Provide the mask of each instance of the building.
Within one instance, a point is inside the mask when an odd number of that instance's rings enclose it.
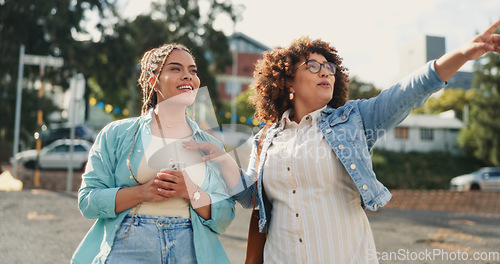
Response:
[[[446,52],[445,47],[445,37],[430,36],[424,35],[402,46],[399,53],[400,61],[400,71],[396,79],[399,80],[428,62],[428,61],[439,58],[441,56]],[[447,87],[469,89],[472,87],[473,72],[460,71],[447,81],[448,83]]]
[[[219,93],[222,100],[230,100],[235,97],[240,93],[248,89],[248,85],[252,82],[252,77],[254,70],[254,65],[256,61],[262,57],[262,52],[270,49],[270,48],[242,33],[234,33],[229,39],[229,45],[233,54],[234,65],[227,67],[226,71],[224,74],[216,76],[217,84],[219,88]]]
[[[443,37],[429,36],[425,35],[419,37],[413,41],[409,42],[402,46],[399,52],[400,62],[400,66],[399,79],[416,70],[429,61],[433,59],[437,59],[445,53],[445,38]]]
[[[380,137],[375,145],[374,149],[383,149],[398,152],[426,152],[437,151],[446,152],[454,154],[458,154],[460,150],[457,143],[457,138],[460,130],[464,125],[461,121],[453,116],[446,116],[447,112],[440,115],[435,115],[411,114],[400,124],[397,127],[386,132],[386,134]]]

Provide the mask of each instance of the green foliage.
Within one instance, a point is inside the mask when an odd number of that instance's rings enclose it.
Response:
[[[41,1],[19,0],[6,0],[0,2],[0,110],[2,117],[0,124],[0,148],[11,147],[13,139],[18,69],[20,44],[25,44],[25,53],[44,56],[48,55],[62,57],[66,63],[62,69],[53,69],[48,66],[45,70],[45,81],[63,87],[68,87],[69,77],[73,75],[75,70],[74,66],[79,64],[79,60],[75,53],[80,48],[74,38],[75,34],[84,33],[81,24],[86,10],[97,10],[102,19],[113,15],[113,7],[108,0],[81,0],[77,1],[65,0],[47,0]],[[21,130],[20,138],[28,145],[36,128],[36,111],[38,107],[38,96],[33,96],[34,90],[24,89],[22,101]],[[39,66],[24,66],[24,88],[28,85],[32,85],[39,77]],[[48,94],[43,101],[44,118],[45,123],[49,113],[55,109]],[[2,155],[0,161],[5,160]],[[102,30],[106,28],[101,26]]]
[[[471,103],[469,121],[465,129],[462,130],[459,136],[459,144],[475,157],[489,165],[500,166],[500,55],[497,53],[488,53],[477,61],[474,66],[475,72],[474,82],[475,86],[479,87],[479,91],[477,95]]]
[[[444,89],[442,94],[438,96],[434,96],[428,99],[426,103],[421,107],[413,110],[413,113],[420,114],[438,114],[452,109],[455,113],[457,118],[463,121],[463,115],[464,107],[471,104],[472,100],[474,100],[479,94],[478,90],[474,89],[466,90],[459,88],[450,88],[448,89]]]
[[[255,110],[252,104],[250,104],[248,100],[250,96],[254,91],[248,88],[247,90],[239,94],[236,99],[236,112],[238,117],[253,118]],[[220,124],[227,124],[231,123],[231,117],[227,117],[223,114],[231,111],[231,102],[227,101],[222,103],[221,111],[218,111],[219,115],[219,120]],[[237,123],[242,124],[247,124],[246,121],[241,123],[241,120],[237,120]]]
[[[372,83],[365,83],[359,80],[355,77],[352,77],[352,78],[349,83],[349,98],[350,100],[361,99],[366,99],[377,96],[381,91],[375,87]]]
[[[389,189],[448,189],[450,181],[453,177],[471,172],[485,165],[475,158],[462,156],[456,156],[441,152],[421,153],[412,152],[408,153],[393,152],[382,150],[374,150],[372,155],[373,167],[378,179]]]
[[[208,10],[208,14],[201,14],[198,5],[198,1],[176,0],[167,0],[162,2],[153,2],[152,14],[137,16],[134,21],[122,21],[114,27],[114,34],[105,36],[101,42],[96,45],[89,46],[90,53],[98,55],[91,59],[87,59],[87,64],[84,68],[88,77],[92,78],[97,85],[93,87],[92,93],[98,101],[102,101],[124,109],[131,106],[130,98],[136,98],[134,104],[136,109],[130,109],[131,113],[138,114],[141,103],[140,89],[136,83],[138,73],[137,64],[145,51],[164,43],[175,42],[183,44],[192,50],[195,57],[202,86],[208,86],[214,106],[220,108],[220,101],[214,76],[225,69],[232,61],[227,39],[224,33],[213,28],[212,24],[213,20],[203,18],[225,13],[235,20],[233,13],[237,13],[230,4],[223,4],[211,0],[211,6]]]
[[[167,42],[178,42],[184,44],[192,50],[196,58],[202,86],[208,86],[216,107],[220,107],[219,98],[214,76],[232,62],[227,39],[224,33],[213,28],[212,24],[216,16],[227,15],[235,22],[240,13],[227,1],[210,0],[207,14],[201,14],[198,5],[198,1],[178,0],[166,0],[156,6],[152,14],[139,16],[132,21],[124,20],[117,16],[114,7],[115,1],[107,0],[47,0],[43,1],[13,0],[0,1],[0,80],[0,111],[4,113],[0,127],[0,146],[12,146],[19,48],[19,43],[25,43],[27,54],[61,56],[65,62],[63,69],[46,69],[46,80],[65,89],[69,86],[69,79],[77,72],[83,73],[87,81],[88,88],[85,97],[95,97],[99,101],[124,109],[136,106],[128,111],[138,115],[141,103],[140,91],[136,83],[138,72],[137,64],[144,51]],[[85,12],[94,12],[99,15],[100,23],[96,26],[101,36],[90,40],[82,40],[90,35],[84,30]],[[33,132],[33,124],[37,123],[29,114],[22,117],[22,140],[28,141]],[[38,76],[39,69],[33,66],[25,67],[25,83],[33,82]],[[39,104],[23,94],[23,111],[34,111],[25,108]],[[52,111],[47,108],[44,112],[45,118]],[[117,119],[124,116],[117,114]],[[43,103],[48,107],[49,103]]]

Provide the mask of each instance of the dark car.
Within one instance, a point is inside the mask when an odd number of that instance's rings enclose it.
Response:
[[[450,190],[461,191],[489,190],[490,191],[500,191],[500,167],[485,167],[471,173],[455,177],[451,179],[450,186]]]
[[[70,139],[70,131],[71,127],[67,124],[60,125],[56,125],[49,128],[46,131],[42,133],[42,144],[45,146],[50,144],[55,141],[59,139]],[[75,125],[75,139],[83,139],[93,143],[96,137],[96,132],[87,126],[83,124]]]

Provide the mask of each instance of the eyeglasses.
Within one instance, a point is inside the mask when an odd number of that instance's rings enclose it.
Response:
[[[330,62],[326,62],[322,64],[315,60],[308,60],[299,65],[299,67],[303,65],[304,64],[306,64],[308,68],[311,73],[318,73],[321,69],[321,67],[324,67],[330,75],[334,75],[336,72],[336,65]]]

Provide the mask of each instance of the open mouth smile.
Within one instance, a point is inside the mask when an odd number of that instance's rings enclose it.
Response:
[[[191,86],[189,85],[180,85],[182,86],[178,86],[177,89],[180,90],[188,90],[190,91],[195,89]]]

